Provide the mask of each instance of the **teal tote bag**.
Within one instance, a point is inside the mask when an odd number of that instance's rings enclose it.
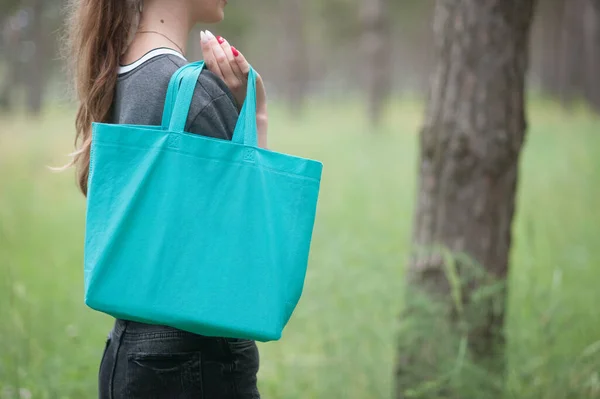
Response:
[[[169,85],[161,127],[93,123],[88,187],[84,260],[85,302],[91,308],[121,319],[169,326],[202,335],[270,341],[279,339],[301,296],[305,278],[320,186],[322,167],[320,162],[262,149],[257,146],[256,109],[256,73],[250,70],[247,97],[240,114],[232,141],[220,140],[189,133],[184,130],[195,87],[204,64],[200,62],[184,66],[174,74]]]

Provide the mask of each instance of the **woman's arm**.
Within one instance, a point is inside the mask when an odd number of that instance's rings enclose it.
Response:
[[[268,129],[268,118],[266,114],[260,116],[257,111],[257,119],[258,141],[258,145],[259,147],[267,149],[268,147],[267,135]]]

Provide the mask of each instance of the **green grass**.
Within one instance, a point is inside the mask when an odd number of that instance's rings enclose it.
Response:
[[[416,177],[417,135],[423,108],[412,102],[396,102],[379,132],[370,132],[358,106],[315,104],[301,121],[294,121],[276,109],[272,117],[271,142],[273,149],[319,159],[325,166],[309,269],[303,297],[280,342],[261,344],[260,388],[264,398],[391,398],[398,316],[402,303],[403,270],[409,250]],[[581,111],[571,115],[536,100],[530,111],[530,133],[523,153],[511,270],[508,327],[509,368],[507,398],[600,398],[600,313],[595,309],[600,300],[600,156],[600,122]],[[73,110],[54,109],[35,122],[18,115],[0,121],[0,399],[24,397],[41,398],[93,398],[96,394],[96,372],[111,319],[84,307],[82,263],[84,201],[75,188],[72,170],[57,175],[44,167],[66,163],[72,140]]]

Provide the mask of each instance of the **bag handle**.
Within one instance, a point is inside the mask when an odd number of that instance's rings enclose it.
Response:
[[[187,68],[191,66],[191,64],[187,64],[176,71],[172,76],[170,80],[166,95],[162,118],[161,126],[165,130],[169,128],[170,122],[174,107],[176,98],[180,88],[183,77],[183,74]]]
[[[183,67],[181,84],[179,89],[176,94],[175,103],[173,107],[168,130],[179,133],[184,131],[195,89],[200,75],[204,66],[204,62],[200,61]],[[257,146],[256,105],[256,73],[251,66],[248,76],[248,83],[246,99],[240,112],[233,135],[232,142],[255,147]],[[165,103],[165,111],[166,113],[168,103]]]
[[[256,71],[250,66],[248,77],[246,98],[243,105],[238,118],[232,139],[233,142],[254,147],[258,146],[257,136],[256,105]]]

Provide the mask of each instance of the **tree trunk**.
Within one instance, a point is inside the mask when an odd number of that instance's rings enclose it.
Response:
[[[303,109],[307,94],[307,90],[309,81],[309,71],[308,54],[305,27],[306,23],[304,14],[305,10],[305,5],[303,0],[282,0],[284,18],[282,20],[284,24],[283,28],[286,46],[285,50],[282,54],[286,68],[285,79],[286,80],[284,89],[286,94],[288,104],[293,114],[299,115]]]
[[[20,44],[20,32],[12,26],[12,16],[4,19],[2,26],[2,34],[5,54],[6,70],[0,82],[0,112],[10,112],[13,107],[15,92],[15,88],[20,84]]]
[[[528,66],[529,34],[536,0],[439,0],[436,5],[434,23],[436,54],[436,65],[429,95],[425,121],[421,134],[420,173],[413,241],[415,248],[426,251],[415,254],[407,269],[408,290],[405,318],[418,321],[418,316],[429,317],[434,309],[444,309],[447,331],[418,330],[417,338],[407,344],[407,333],[400,336],[397,382],[398,397],[404,397],[407,391],[432,390],[437,392],[422,397],[500,397],[504,368],[504,310],[512,223],[515,207],[519,157],[527,126],[525,112],[525,77]],[[470,361],[485,372],[464,377],[470,379],[484,375],[486,380],[470,395],[465,394],[462,383],[473,385],[473,381],[461,381],[456,359]],[[448,349],[448,338],[458,336],[457,346]],[[446,370],[444,360],[451,358]],[[431,334],[441,339],[429,339]]]
[[[600,68],[600,0],[587,0],[584,9],[584,20],[583,24],[585,33],[585,79],[584,92],[586,99],[592,108],[598,113],[600,113],[600,78],[599,74]]]
[[[362,0],[361,18],[363,26],[363,33],[362,42],[365,65],[362,69],[365,73],[367,93],[368,116],[372,124],[376,125],[380,123],[382,112],[389,96],[392,82],[391,75],[391,37],[389,18],[389,0]]]
[[[47,46],[43,21],[44,0],[32,0],[31,14],[31,21],[28,28],[31,36],[32,48],[32,54],[29,54],[28,64],[29,66],[29,73],[27,79],[27,104],[29,113],[35,116],[40,114],[42,107],[46,73],[45,66],[45,51]]]
[[[541,18],[542,30],[541,45],[542,43],[542,54],[541,77],[540,82],[542,91],[554,97],[558,97],[560,90],[559,80],[560,78],[560,46],[558,45],[561,41],[561,31],[559,28],[563,21],[563,13],[565,0],[553,0],[539,4],[544,11],[543,15],[538,9],[538,17]]]
[[[585,38],[583,26],[585,2],[588,0],[567,0],[564,4],[560,49],[561,47],[559,83],[559,97],[562,105],[568,108],[572,106],[573,102],[579,99],[582,95],[585,74],[584,67]]]

